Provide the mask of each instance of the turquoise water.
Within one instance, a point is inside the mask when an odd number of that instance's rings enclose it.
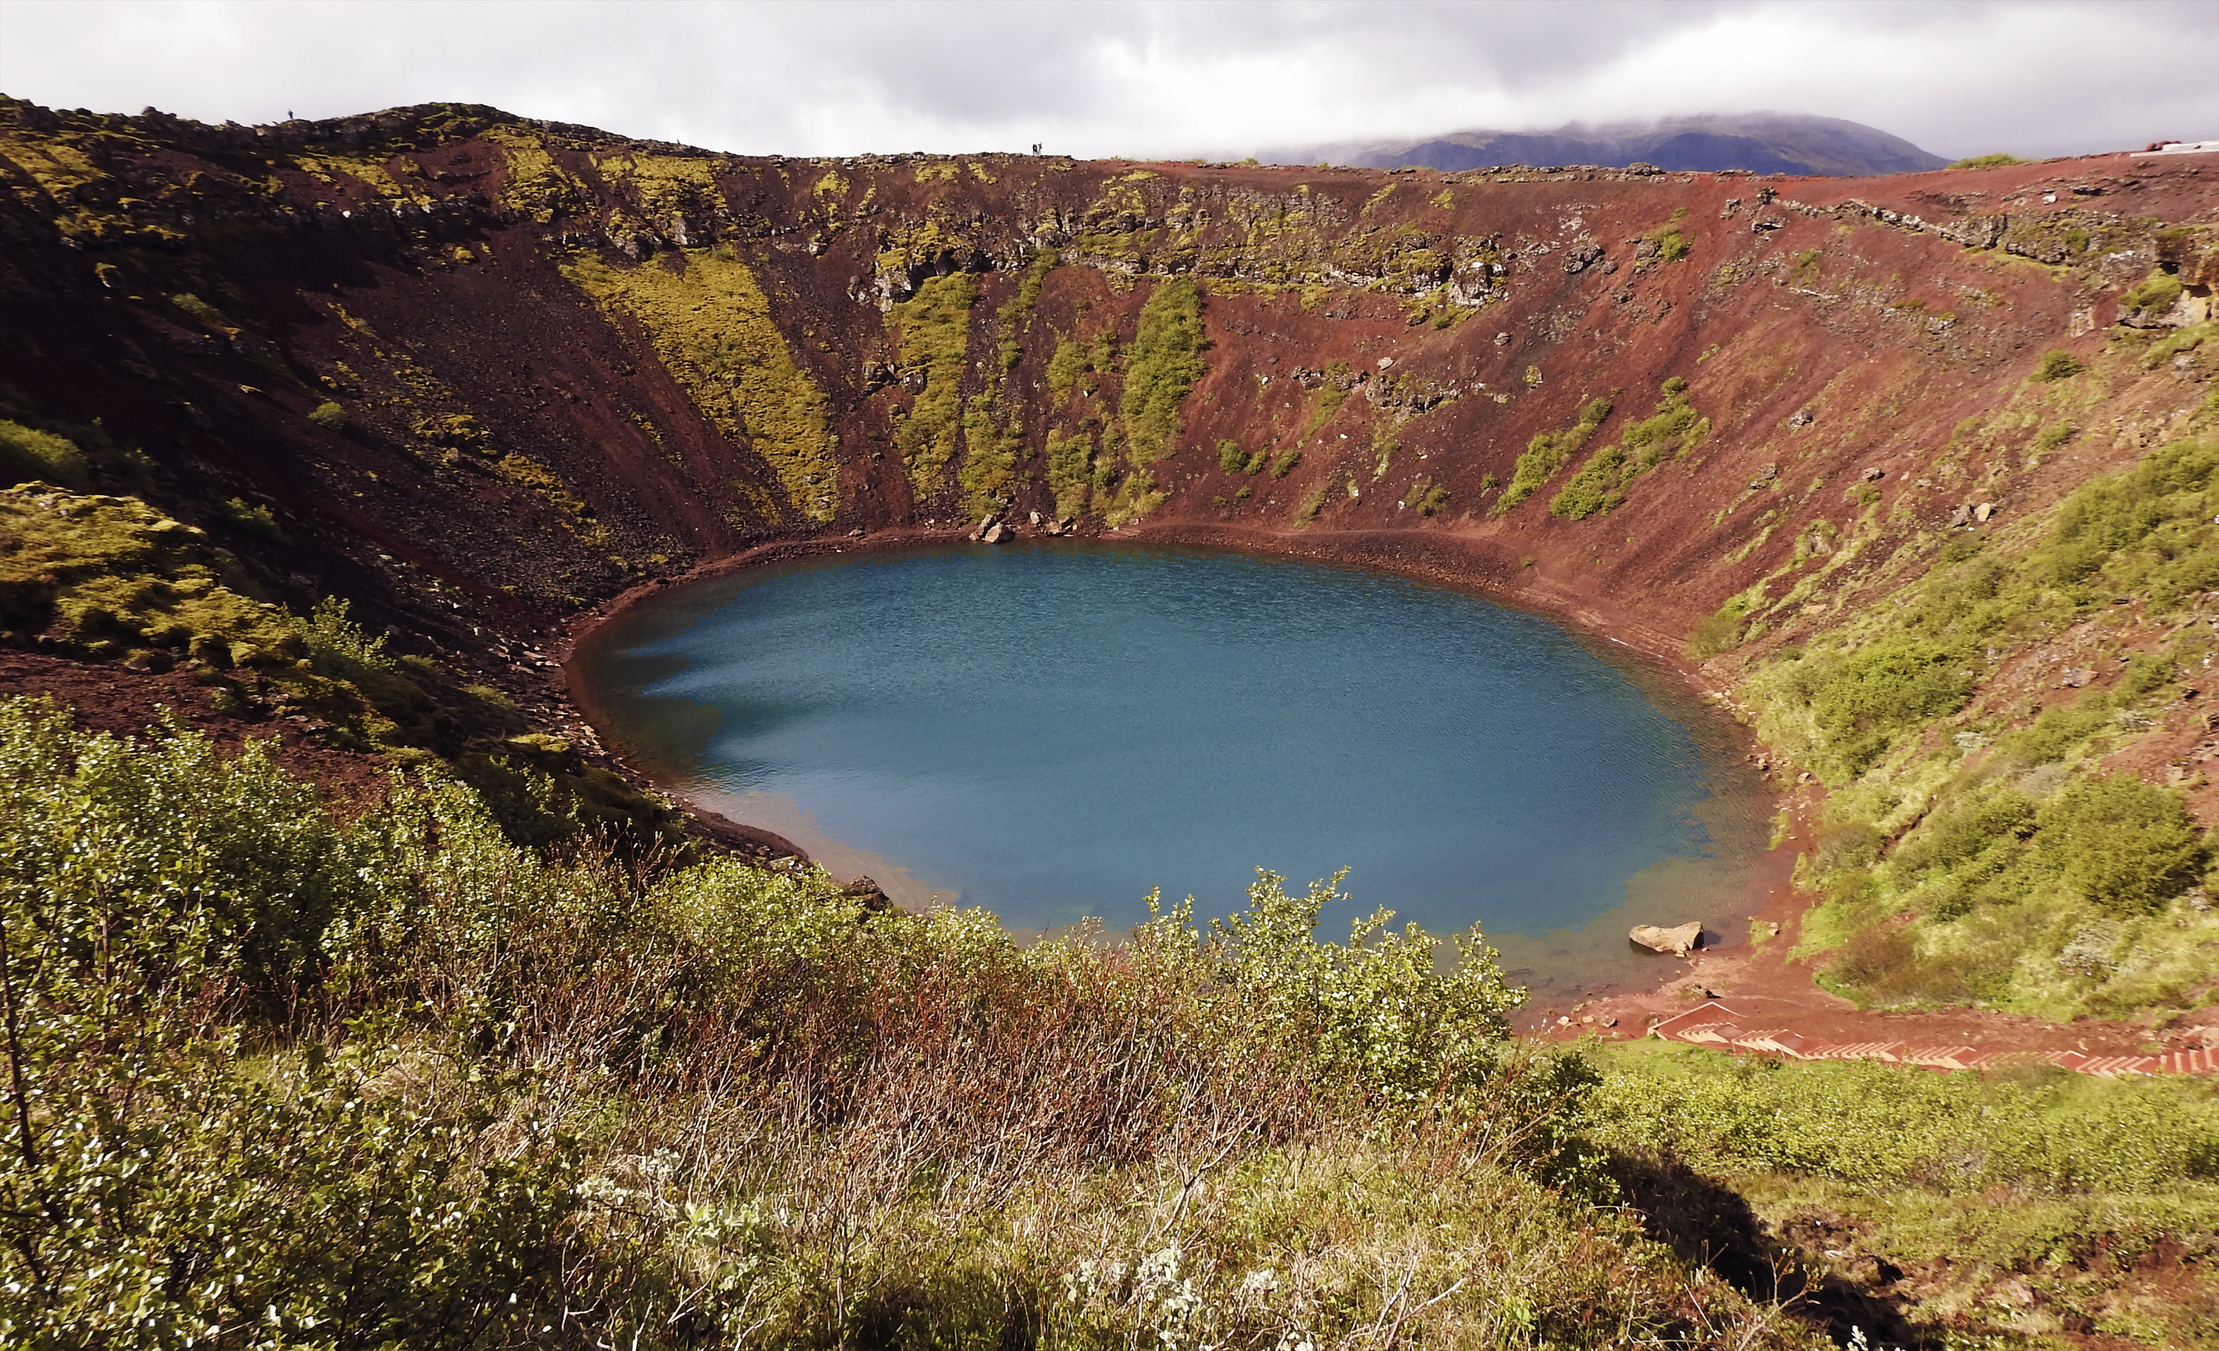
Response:
[[[867,871],[904,904],[941,900],[990,907],[1015,929],[1052,929],[1094,915],[1116,930],[1145,918],[1144,894],[1195,895],[1202,916],[1237,910],[1259,864],[1302,884],[1347,865],[1354,911],[1384,905],[1438,933],[1478,923],[1542,983],[1626,974],[1625,926],[1716,910],[1762,842],[1762,802],[1699,707],[1673,707],[1671,683],[1540,618],[1461,592],[1373,572],[1229,554],[1061,543],[824,558],[702,582],[661,594],[599,633],[574,665],[604,730],[704,807],[791,836],[841,875]],[[1328,934],[1344,933],[1349,914],[1328,915]]]

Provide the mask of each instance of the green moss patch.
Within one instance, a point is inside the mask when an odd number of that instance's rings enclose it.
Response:
[[[770,315],[768,301],[749,268],[729,248],[667,255],[634,267],[616,267],[588,255],[563,267],[564,274],[608,311],[637,321],[664,364],[719,430],[758,453],[774,472],[794,512],[810,521],[830,521],[837,508],[837,462],[825,396],[798,366]]]
[[[83,656],[104,657],[143,651],[193,655],[220,664],[291,661],[302,653],[284,610],[259,600],[236,559],[197,529],[167,517],[137,498],[79,494],[34,483],[0,491],[0,621],[18,642],[42,635]]]
[[[912,491],[919,500],[929,499],[945,487],[946,471],[958,453],[963,411],[962,382],[969,365],[970,316],[977,299],[976,285],[970,275],[960,273],[926,280],[910,299],[892,307],[887,316],[901,364],[922,382],[909,407],[895,418],[894,437],[910,476]]]
[[[1586,441],[1611,413],[1613,407],[1609,400],[1598,398],[1583,404],[1573,426],[1562,431],[1537,434],[1518,458],[1512,478],[1490,510],[1492,516],[1501,516],[1538,491]]]
[[[1625,500],[1625,491],[1633,480],[1667,458],[1682,458],[1709,434],[1710,422],[1698,414],[1687,394],[1687,383],[1676,376],[1663,382],[1661,400],[1652,416],[1625,428],[1616,443],[1596,451],[1550,503],[1551,515],[1576,520],[1612,511]]]

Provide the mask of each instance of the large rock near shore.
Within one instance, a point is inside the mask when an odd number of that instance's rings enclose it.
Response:
[[[1699,921],[1693,921],[1671,928],[1663,928],[1651,925],[1637,925],[1630,930],[1629,937],[1634,943],[1660,953],[1683,957],[1701,945],[1702,925]]]

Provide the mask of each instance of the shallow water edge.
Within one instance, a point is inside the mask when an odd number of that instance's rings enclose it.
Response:
[[[1303,533],[1292,538],[1188,528],[1115,532],[1085,542],[1284,558],[1392,575],[1468,594],[1503,609],[1542,619],[1622,677],[1695,741],[1713,795],[1696,810],[1716,848],[1736,855],[1731,878],[1689,859],[1667,858],[1627,880],[1625,902],[1574,928],[1527,934],[1487,931],[1514,980],[1533,986],[1536,1000],[1652,988],[1688,970],[1684,964],[1633,949],[1623,936],[1631,924],[1701,918],[1720,947],[1747,943],[1747,920],[1785,891],[1794,851],[1766,849],[1762,836],[1776,802],[1749,762],[1749,734],[1708,701],[1693,668],[1661,644],[1662,635],[1637,621],[1623,624],[1593,597],[1560,604],[1501,585],[1500,563],[1478,547],[1470,569],[1449,567],[1458,541],[1446,537],[1420,557],[1381,556],[1375,539]],[[774,793],[731,793],[684,788],[610,734],[612,752],[697,807],[784,836],[844,877],[867,872],[905,904],[927,903],[947,887],[852,846],[818,827],[797,802]],[[781,543],[699,570],[678,585],[805,559],[900,552],[960,543],[947,532],[915,531],[856,540]],[[583,620],[563,656],[573,700],[606,735],[613,730],[580,661],[623,615],[664,587],[642,587]],[[1351,882],[1365,911],[1379,895],[1356,877]],[[1347,919],[1327,917],[1327,937]]]

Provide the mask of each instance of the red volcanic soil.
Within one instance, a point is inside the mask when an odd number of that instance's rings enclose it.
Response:
[[[380,756],[352,752],[323,744],[313,722],[297,714],[290,717],[261,714],[237,716],[216,711],[211,702],[213,691],[183,668],[161,673],[135,671],[116,664],[87,664],[51,654],[0,647],[0,697],[47,695],[71,711],[79,728],[141,738],[161,735],[157,719],[167,709],[184,728],[204,734],[218,745],[235,750],[251,739],[274,743],[274,757],[287,771],[322,788],[332,806],[342,813],[372,800],[381,792],[387,765]]]

